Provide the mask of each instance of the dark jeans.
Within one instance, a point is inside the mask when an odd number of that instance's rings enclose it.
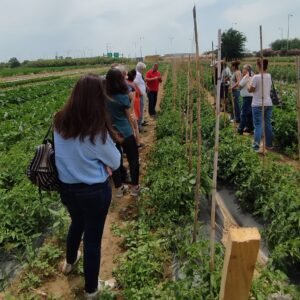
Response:
[[[151,91],[146,95],[148,95],[149,105],[149,115],[152,116],[156,115],[156,110],[157,98],[158,92],[152,91]]]
[[[240,90],[235,89],[233,90],[232,91],[233,98],[234,104],[234,117],[233,114],[231,115],[232,119],[234,118],[236,122],[240,122],[240,113],[241,115],[240,108],[239,98],[240,96]]]
[[[253,129],[252,109],[251,105],[252,103],[252,96],[247,96],[249,97],[243,97],[243,101],[241,115],[241,121],[239,126],[239,130],[242,132],[246,127],[251,130]]]
[[[258,149],[260,144],[261,138],[263,134],[262,125],[263,122],[262,117],[262,108],[263,107],[260,106],[256,107],[252,107],[253,120],[255,129],[254,132],[254,141],[253,148]],[[266,137],[265,135],[266,146],[268,147],[272,147],[272,137],[273,137],[271,120],[272,116],[272,106],[265,106],[264,109],[264,121],[265,131]]]
[[[77,253],[83,235],[84,255],[83,260],[85,283],[85,292],[92,293],[97,290],[101,255],[101,241],[105,222],[111,201],[111,188],[107,180],[105,183],[100,183],[91,185],[81,184],[66,184],[62,183],[60,193],[62,202],[67,208],[71,218],[71,222],[67,238],[67,242],[66,259],[67,263],[72,264],[76,261]]]
[[[114,184],[116,188],[118,188],[122,186],[122,177],[123,163],[122,152],[120,146],[121,146],[123,150],[126,154],[129,165],[130,173],[132,184],[133,185],[138,185],[139,183],[139,156],[138,147],[134,135],[131,135],[124,140],[121,145],[118,145],[118,148],[121,154],[121,163],[119,168],[113,172],[112,179],[113,177]]]

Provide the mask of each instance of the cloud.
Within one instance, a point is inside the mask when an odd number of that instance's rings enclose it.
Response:
[[[229,28],[233,22],[238,22],[237,29],[243,31],[248,36],[248,48],[257,48],[256,38],[258,25],[262,23],[269,38],[274,38],[278,32],[278,26],[286,27],[286,17],[289,10],[299,11],[300,0],[286,0],[283,6],[281,0],[254,0],[250,2],[234,0],[230,2],[221,0],[114,0],[16,0],[0,0],[0,41],[1,45],[0,60],[8,60],[11,56],[16,56],[21,59],[46,57],[47,58],[54,57],[57,51],[59,55],[80,56],[86,54],[102,55],[106,50],[106,45],[109,44],[113,51],[134,55],[142,50],[143,54],[164,53],[172,51],[181,52],[190,51],[191,47],[190,39],[193,35],[192,7],[195,3],[197,8],[201,51],[210,49],[211,40],[216,38],[218,28]],[[295,13],[291,29],[291,35],[299,34],[300,25]],[[170,37],[174,38],[171,45]]]

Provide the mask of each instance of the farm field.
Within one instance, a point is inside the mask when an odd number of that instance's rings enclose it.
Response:
[[[104,265],[101,276],[105,279],[115,278],[118,288],[103,291],[102,299],[218,299],[225,251],[221,238],[217,238],[214,272],[210,270],[209,223],[200,211],[200,228],[197,235],[196,242],[192,243],[195,189],[198,157],[197,146],[197,98],[201,98],[201,131],[202,139],[200,201],[200,210],[210,205],[213,171],[213,160],[216,116],[210,101],[212,88],[211,71],[207,63],[203,63],[201,80],[203,84],[200,91],[194,62],[176,60],[172,63],[161,65],[160,69],[164,76],[163,90],[159,97],[160,111],[157,121],[151,119],[148,131],[141,136],[147,143],[141,154],[143,175],[142,184],[142,194],[136,202],[128,195],[121,204],[114,198],[105,234],[102,257]],[[1,279],[4,299],[81,299],[82,295],[77,287],[82,287],[82,263],[68,282],[58,271],[64,254],[64,241],[69,220],[57,194],[43,192],[40,200],[38,190],[29,182],[24,173],[36,145],[40,143],[51,121],[53,113],[63,105],[78,77],[75,73],[72,77],[61,74],[44,82],[40,76],[22,85],[0,86],[0,199],[0,246],[0,257],[25,265],[10,288],[4,275]],[[269,72],[273,72],[283,105],[275,107],[273,116],[276,150],[267,154],[264,158],[251,151],[251,137],[238,136],[227,118],[221,118],[219,156],[218,184],[234,190],[236,202],[242,211],[250,213],[262,226],[261,234],[270,251],[267,265],[257,265],[249,299],[263,300],[273,295],[284,295],[290,299],[299,299],[300,233],[300,176],[297,164],[298,156],[296,94],[295,81],[288,65],[282,65],[280,71],[272,64]],[[280,155],[293,162],[289,165],[281,162]],[[107,67],[93,69],[99,73],[104,73]],[[118,246],[112,250],[109,246],[112,240]]]

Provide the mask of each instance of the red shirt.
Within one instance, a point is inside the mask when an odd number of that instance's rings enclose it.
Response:
[[[147,81],[147,85],[150,91],[157,92],[158,92],[159,88],[159,85],[160,81],[158,78],[157,80]],[[146,79],[148,78],[161,77],[159,70],[154,72],[151,68],[146,74]]]

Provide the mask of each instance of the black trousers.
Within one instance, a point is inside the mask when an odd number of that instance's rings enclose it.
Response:
[[[83,184],[66,184],[62,183],[60,193],[62,202],[67,208],[71,218],[71,222],[68,233],[67,240],[66,259],[67,263],[72,264],[76,261],[77,253],[83,235],[83,241],[84,251],[83,260],[85,283],[85,292],[92,293],[97,290],[101,255],[101,241],[105,222],[111,201],[111,188],[107,180],[105,183],[100,183],[91,185]]]
[[[113,172],[112,179],[113,177],[114,184],[116,188],[118,188],[122,186],[122,181],[124,170],[122,154],[122,148],[125,154],[126,154],[129,165],[131,180],[132,185],[138,185],[139,183],[139,156],[138,147],[134,135],[132,135],[128,137],[122,142],[123,143],[116,146],[119,150],[121,154],[121,163],[119,168]]]
[[[158,92],[153,91],[149,91],[151,92],[148,92],[147,97],[148,95],[149,105],[149,115],[151,116],[156,115],[156,110],[157,98]]]

